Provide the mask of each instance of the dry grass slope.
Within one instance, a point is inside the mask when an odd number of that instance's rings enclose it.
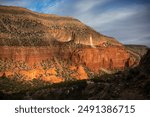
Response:
[[[70,39],[72,35],[72,32],[75,36],[75,42],[78,43],[82,44],[89,45],[90,42],[89,39],[91,35],[93,39],[93,42],[95,45],[99,43],[100,40],[108,40],[112,42],[113,43],[119,43],[114,39],[110,37],[105,36],[97,32],[93,29],[91,27],[87,26],[78,20],[71,17],[64,17],[55,15],[45,14],[36,13],[24,8],[16,7],[12,7],[0,6],[0,44],[1,46],[5,45],[12,46],[21,46],[19,45],[26,46],[45,46],[50,45],[51,41],[51,40],[55,39],[61,41],[68,41],[69,37]]]

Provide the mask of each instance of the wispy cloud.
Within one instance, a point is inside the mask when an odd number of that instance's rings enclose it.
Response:
[[[0,0],[0,5],[13,6],[17,6],[26,7],[30,4],[26,1],[22,0]]]
[[[91,10],[96,6],[100,6],[109,1],[111,0],[92,0],[94,1],[90,0],[77,0],[79,1],[75,4],[74,8],[75,6],[75,9],[81,13],[89,12]]]
[[[129,10],[125,11],[128,13],[128,12],[131,13],[131,14],[124,18],[112,20],[104,25],[105,24],[99,25],[96,28],[96,29],[105,34],[110,35],[118,39],[122,42],[128,44],[132,43],[137,44],[145,44],[149,46],[150,46],[150,29],[149,16],[150,16],[148,8],[147,8],[143,5],[134,5],[136,6],[132,6],[125,8]],[[121,9],[120,14],[122,11]]]
[[[98,27],[107,25],[111,23],[115,22],[119,20],[125,19],[135,14],[136,12],[133,10],[128,9],[124,8],[118,8],[120,9],[109,10],[99,14],[98,15],[96,14],[89,13],[88,15],[87,13],[85,14],[89,16],[87,19],[85,15],[79,15],[79,18],[84,21],[88,24],[93,27],[97,27],[98,25]]]

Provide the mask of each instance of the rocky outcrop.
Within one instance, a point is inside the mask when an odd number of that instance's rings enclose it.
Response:
[[[109,70],[121,69],[125,69],[123,68],[128,67],[134,64],[134,58],[132,58],[128,52],[123,48],[121,47],[112,46],[105,48],[106,47],[96,48],[86,48],[78,50],[72,57],[73,61],[75,61],[75,63],[82,64],[83,64],[89,68],[89,69],[93,71],[98,72],[102,69],[101,68]]]
[[[41,78],[47,81],[56,82],[61,82],[67,79],[86,79],[90,77],[89,73],[97,74],[102,72],[113,73],[114,71],[121,70],[125,69],[127,67],[131,67],[135,64],[136,60],[134,56],[126,50],[126,49],[123,45],[113,38],[105,36],[97,32],[90,27],[84,24],[78,20],[70,17],[63,17],[55,15],[49,15],[37,13],[31,11],[27,9],[16,7],[10,7],[0,6],[0,70],[1,74],[8,76],[13,76],[11,75],[7,75],[7,72],[11,72],[13,74],[20,74],[31,80],[34,78]],[[71,65],[76,69],[70,70]],[[54,71],[51,74],[51,69]]]

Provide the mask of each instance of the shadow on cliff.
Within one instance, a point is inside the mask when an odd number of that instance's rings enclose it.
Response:
[[[111,75],[106,74],[102,76],[95,76],[95,78],[88,80],[73,81],[50,85],[40,81],[34,81],[35,85],[39,86],[35,88],[27,86],[30,84],[25,84],[23,85],[20,83],[15,82],[11,81],[6,78],[1,78],[0,82],[1,81],[3,80],[3,85],[0,86],[1,89],[0,94],[0,99],[13,99],[11,100],[18,99],[28,99],[26,100],[33,99],[43,100],[48,99],[60,99],[62,100],[67,99],[65,100],[74,99],[87,99],[85,100],[92,99],[90,100],[98,99],[102,99],[106,100],[111,99],[126,99],[130,100],[135,99],[150,99],[150,60],[150,50],[148,50],[147,54],[142,58],[140,63],[137,67],[130,69],[126,69],[125,71],[116,73]],[[16,91],[11,92],[11,91],[7,92],[7,93],[2,90],[2,86],[4,87],[8,87],[9,85],[9,89],[13,88],[14,85],[18,87],[18,89],[22,88],[23,90],[18,91],[16,87]]]

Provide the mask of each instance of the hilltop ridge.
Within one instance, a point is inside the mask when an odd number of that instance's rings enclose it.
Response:
[[[97,32],[93,29],[91,27],[87,26],[78,20],[74,18],[70,17],[65,17],[59,16],[52,14],[43,14],[34,12],[24,8],[18,7],[12,7],[0,6],[0,29],[1,33],[0,42],[1,45],[8,45],[13,46],[17,45],[22,46],[43,46],[50,45],[50,44],[52,40],[67,41],[71,39],[72,38],[72,34],[75,35],[75,43],[78,43],[86,45],[91,45],[90,39],[90,35],[92,37],[93,45],[98,45],[100,41],[109,41],[113,43],[117,43],[120,44],[118,41],[113,38],[105,36]]]

